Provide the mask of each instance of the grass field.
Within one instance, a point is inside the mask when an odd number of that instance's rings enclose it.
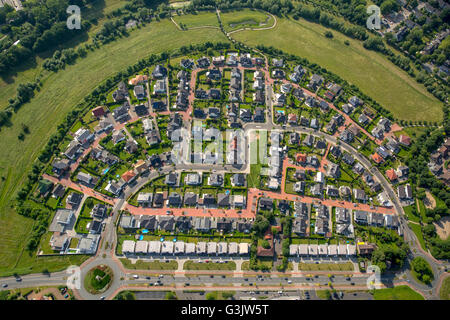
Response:
[[[236,263],[232,261],[224,263],[217,263],[213,262],[203,263],[197,263],[190,260],[189,260],[184,263],[183,269],[186,270],[236,270]]]
[[[186,28],[193,28],[205,26],[210,26],[219,27],[219,25],[216,14],[215,12],[198,12],[200,13],[186,15],[176,16],[172,18],[178,23],[182,23],[188,27]]]
[[[299,263],[298,265],[298,269],[304,271],[353,271],[354,267],[353,263],[349,262],[345,263],[321,263],[317,264],[311,263]]]
[[[399,286],[392,288],[383,289],[375,290],[374,295],[373,295],[375,300],[425,300],[423,296],[409,287],[405,285],[406,286]]]
[[[87,36],[85,35],[78,37],[76,37],[62,45],[49,51],[41,53],[34,61],[26,63],[19,68],[18,72],[12,73],[0,78],[0,108],[4,108],[8,101],[8,99],[14,96],[18,84],[29,81],[34,81],[41,69],[44,59],[52,55],[53,50],[71,47],[75,48],[79,45],[88,42],[92,37],[92,36],[100,30],[104,22],[109,19],[105,16],[114,10],[119,8],[125,5],[128,2],[124,0],[95,0],[86,5],[86,8],[83,8],[81,13],[84,19],[88,20],[93,19],[97,19],[97,25],[93,24],[90,29]]]
[[[237,30],[242,28],[251,27],[249,28],[269,27],[274,24],[274,19],[268,14],[261,11],[247,9],[239,11],[235,11],[221,12],[220,16],[225,30],[229,32],[230,31]]]
[[[42,89],[31,102],[23,106],[11,119],[13,126],[3,128],[0,132],[0,147],[3,151],[0,156],[0,177],[4,175],[5,179],[0,185],[0,235],[3,240],[0,245],[0,275],[14,271],[23,272],[38,271],[45,265],[52,269],[62,268],[67,265],[73,264],[70,259],[62,257],[57,257],[46,260],[45,258],[27,257],[27,254],[21,255],[24,246],[28,240],[33,221],[17,215],[11,207],[11,202],[20,184],[24,181],[33,162],[56,129],[56,124],[61,122],[69,110],[86,96],[100,81],[151,54],[174,49],[184,45],[214,41],[226,41],[225,36],[218,30],[210,29],[187,31],[178,31],[173,23],[167,19],[160,22],[154,22],[139,30],[133,31],[128,38],[124,38],[104,46],[99,50],[89,53],[87,57],[78,61],[75,65],[69,66],[64,70],[48,76],[43,80],[44,84]],[[21,142],[17,137],[21,129],[20,123],[28,125],[31,133]]]
[[[251,31],[242,31],[234,33],[232,37],[237,40],[252,46],[259,44],[275,47],[289,53],[298,55],[331,71],[349,82],[354,84],[400,119],[410,120],[442,121],[442,104],[407,74],[378,53],[364,49],[361,42],[347,37],[333,30],[334,37],[330,40],[324,36],[324,32],[328,29],[319,25],[302,20],[296,21],[283,18],[278,20],[277,26],[271,30]],[[345,40],[350,42],[349,47],[344,44]]]
[[[447,277],[442,283],[439,294],[440,294],[440,299],[445,300],[450,300],[450,277]]]

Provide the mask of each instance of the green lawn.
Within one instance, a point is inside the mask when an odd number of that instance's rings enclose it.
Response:
[[[141,29],[132,32],[128,38],[124,38],[104,46],[100,50],[89,52],[87,57],[57,73],[48,75],[43,80],[43,87],[32,100],[13,115],[11,120],[14,125],[10,127],[4,127],[0,132],[0,147],[3,151],[0,156],[0,176],[5,176],[5,181],[0,182],[0,235],[3,240],[0,246],[0,273],[17,271],[24,272],[30,270],[41,269],[46,263],[45,259],[27,258],[25,253],[21,255],[24,246],[28,240],[33,221],[17,215],[10,206],[11,202],[20,184],[24,182],[33,162],[56,129],[56,124],[61,123],[69,110],[86,96],[99,82],[143,58],[151,54],[174,49],[184,45],[202,43],[209,41],[226,41],[225,36],[218,30],[210,29],[187,31],[178,31],[173,23],[167,19],[160,22],[154,22]],[[29,126],[31,134],[26,136],[25,141],[21,141],[16,138],[21,130],[21,122]],[[70,259],[59,257],[50,261],[51,267],[73,264]]]
[[[421,226],[417,224],[413,223],[408,223],[409,228],[410,227],[417,237],[423,250],[427,250],[426,247],[425,241],[424,241],[422,233]]]
[[[381,54],[364,49],[360,41],[349,38],[338,32],[333,30],[334,37],[330,39],[323,36],[324,32],[329,29],[302,19],[297,21],[278,18],[277,26],[271,30],[251,31],[243,31],[232,34],[234,39],[253,46],[260,44],[275,47],[289,53],[298,55],[327,69],[359,87],[362,91],[374,99],[400,119],[415,120],[441,121],[443,116],[442,109],[442,104],[406,73],[389,61]],[[345,39],[351,42],[349,46],[344,44]]]
[[[425,300],[423,296],[409,287],[405,285],[403,286],[399,286],[392,288],[390,288],[375,290],[374,295],[373,294],[375,300]]]
[[[408,219],[408,220],[416,222],[420,222],[420,217],[412,213],[412,206],[416,206],[416,204],[404,207],[403,208],[405,213]]]
[[[442,285],[440,289],[440,296],[441,300],[450,300],[450,277],[447,277],[442,283]]]
[[[96,294],[106,290],[110,286],[112,279],[113,275],[112,271],[109,267],[105,267],[102,271],[99,266],[89,271],[86,276],[84,280],[84,285],[88,292],[92,294]]]
[[[313,263],[300,263],[298,264],[298,268],[299,270],[310,271],[353,271],[354,267],[352,263],[351,262],[347,262],[345,263],[321,263],[317,264]]]

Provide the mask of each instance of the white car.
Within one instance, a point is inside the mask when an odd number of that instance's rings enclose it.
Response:
[[[138,279],[140,277],[137,275],[133,275],[134,280],[135,279]]]

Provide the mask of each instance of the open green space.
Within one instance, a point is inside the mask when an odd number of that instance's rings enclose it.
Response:
[[[405,285],[401,286],[397,286],[392,288],[381,289],[375,290],[373,295],[375,300],[425,300],[423,296],[409,287]]]
[[[205,297],[207,301],[208,300],[227,300],[233,297],[235,293],[235,291],[210,291],[212,292],[208,292]]]
[[[87,57],[59,72],[48,74],[43,80],[43,87],[35,96],[30,103],[25,104],[11,119],[13,126],[3,128],[0,132],[0,147],[3,151],[0,157],[0,174],[6,178],[0,185],[0,234],[3,240],[0,246],[0,273],[17,271],[26,272],[35,268],[34,264],[39,263],[38,269],[46,264],[44,259],[27,258],[22,253],[30,235],[30,231],[34,221],[17,215],[11,206],[11,202],[19,186],[24,182],[33,162],[56,129],[55,125],[61,122],[65,117],[68,111],[83,99],[99,82],[143,58],[153,53],[159,53],[165,50],[172,50],[181,46],[209,41],[226,41],[224,35],[218,30],[210,29],[186,31],[178,31],[174,24],[168,19],[160,22],[154,22],[138,30],[131,32],[129,37],[120,39],[104,46],[100,49],[93,52],[89,52]],[[21,123],[26,124],[30,129],[31,134],[26,136],[25,141],[21,141],[16,138],[21,130]],[[63,261],[70,261],[61,257],[57,260],[60,265],[64,266]]]
[[[338,75],[349,82],[354,84],[400,119],[410,120],[442,121],[442,104],[406,73],[393,64],[382,55],[373,51],[366,50],[360,41],[352,39],[334,30],[332,39],[327,38],[323,35],[327,28],[301,19],[297,21],[280,17],[275,28],[267,30],[251,31],[242,31],[232,34],[233,38],[248,45],[255,46],[260,44],[277,48],[289,53],[298,55],[305,58]],[[350,42],[349,46],[343,44],[346,40]]]
[[[353,271],[354,267],[353,263],[349,262],[343,263],[321,263],[317,264],[313,263],[304,263],[302,262],[298,264],[298,269],[304,271]]]
[[[447,277],[442,283],[439,294],[440,295],[440,299],[445,300],[450,300],[450,277]]]
[[[93,294],[97,294],[102,292],[108,289],[113,279],[113,275],[112,270],[107,266],[101,265],[91,269],[86,275],[84,281],[84,285],[87,291]]]

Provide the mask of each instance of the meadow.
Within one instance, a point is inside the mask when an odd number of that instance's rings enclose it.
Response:
[[[221,18],[224,28],[227,32],[249,27],[252,28],[264,28],[272,26],[274,24],[274,20],[270,14],[261,11],[255,10],[246,9],[239,11],[227,11],[220,14]]]
[[[364,49],[361,41],[352,39],[336,31],[332,30],[334,37],[330,39],[324,36],[325,31],[330,30],[322,26],[302,19],[296,21],[291,19],[281,18],[274,29],[253,31],[249,30],[240,31],[232,34],[234,39],[252,46],[261,45],[271,46],[307,59],[336,74],[358,87],[365,93],[374,99],[400,119],[413,120],[441,121],[443,116],[442,109],[442,104],[406,73],[389,61],[381,54]],[[349,46],[345,45],[345,40],[349,41]]]
[[[409,287],[405,285],[401,286],[390,288],[375,290],[374,295],[373,295],[375,300],[425,300],[423,296]]]

